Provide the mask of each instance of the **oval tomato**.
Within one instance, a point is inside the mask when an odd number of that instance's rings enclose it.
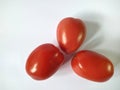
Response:
[[[27,60],[26,65],[26,71],[28,74],[29,75],[34,79],[39,80],[43,80],[48,78],[56,72],[60,66],[64,61],[64,57],[62,53],[60,52],[58,48],[51,44],[47,44],[49,43],[41,45],[34,50],[30,55]]]
[[[57,30],[57,40],[59,44],[59,45],[63,51],[67,53],[71,53],[77,50],[79,47],[83,42],[85,38],[86,34],[85,24],[84,24],[82,20],[76,18],[68,17],[66,18],[63,19],[63,21],[62,19],[58,25]]]
[[[92,51],[86,50],[85,50],[78,52],[73,58],[71,64],[74,71],[74,72],[80,76],[90,80],[98,82],[102,82],[106,81],[111,78],[114,72],[114,68],[112,63],[109,59],[102,55]]]

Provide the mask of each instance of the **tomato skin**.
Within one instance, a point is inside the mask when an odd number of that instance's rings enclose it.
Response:
[[[87,50],[83,50],[83,51],[78,52],[73,58],[71,62],[72,67],[75,73],[80,76],[89,80],[95,81],[98,82],[103,82],[109,80],[112,76],[114,72],[114,68],[112,62],[104,56],[95,52]]]
[[[62,53],[60,52],[58,48],[51,44],[47,43],[45,44],[43,44],[39,46],[34,50],[33,51],[28,58],[26,64],[26,71],[30,77],[31,76],[33,79],[38,80],[43,80],[48,78],[54,74],[63,63],[64,61],[64,57]]]
[[[68,53],[73,53],[75,51],[80,47],[84,40],[86,35],[86,30],[85,25],[82,20],[76,18],[68,17],[66,18],[65,18],[59,22],[61,23],[58,24],[57,31],[57,40],[59,44],[59,45],[64,52],[70,54]]]

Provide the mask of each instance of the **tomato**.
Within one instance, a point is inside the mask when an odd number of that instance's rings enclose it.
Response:
[[[39,80],[43,80],[48,78],[54,74],[63,63],[64,61],[64,57],[62,53],[60,52],[58,48],[51,44],[48,43],[46,44],[41,45],[34,50],[33,51],[28,58],[26,64],[26,71],[28,74],[29,75],[34,79]]]
[[[83,51],[78,52],[73,58],[71,62],[72,67],[75,73],[80,76],[89,80],[95,81],[98,82],[103,82],[109,80],[112,76],[114,72],[114,68],[112,63],[109,59],[102,55],[92,51],[87,50],[83,50]]]
[[[86,30],[85,25],[82,20],[81,20],[77,18],[67,17],[68,18],[64,18],[63,21],[62,19],[58,25],[57,30],[57,40],[59,44],[59,45],[64,52],[70,54],[68,53],[73,53],[75,51],[80,47],[84,40],[86,35]]]

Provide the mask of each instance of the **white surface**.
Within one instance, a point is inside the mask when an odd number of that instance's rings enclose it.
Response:
[[[0,0],[0,90],[120,90],[120,85],[119,87],[120,79],[120,9],[120,0]],[[64,65],[50,78],[44,81],[37,81],[33,80],[26,74],[25,69],[25,63],[27,58],[31,51],[39,45],[48,42],[58,45],[56,39],[56,28],[59,21],[63,18],[69,16],[71,16],[80,18],[84,20],[87,27],[87,37],[84,43],[80,49],[88,49],[96,51],[103,54],[109,58],[114,63],[115,69],[115,73],[113,77],[109,81],[102,83],[98,83],[86,80],[77,76],[72,70],[70,64],[70,60]]]

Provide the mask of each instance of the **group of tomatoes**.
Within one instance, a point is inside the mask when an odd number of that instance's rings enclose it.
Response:
[[[38,80],[44,80],[48,78],[54,74],[64,62],[65,60],[64,55],[75,53],[75,57],[74,55],[71,62],[71,64],[73,70],[77,75],[87,79],[90,80],[98,82],[103,82],[109,80],[112,76],[114,72],[114,68],[112,63],[109,59],[102,55],[93,51],[87,50],[82,50],[76,53],[75,52],[81,45],[85,39],[86,35],[86,29],[85,25],[83,21],[77,18],[69,17],[67,17],[60,21],[57,28],[57,40],[61,49],[65,54],[62,53],[57,47],[52,44],[49,43],[43,44],[39,46],[34,50],[32,52],[29,56],[26,63],[26,70],[27,74],[31,76],[33,79]]]

